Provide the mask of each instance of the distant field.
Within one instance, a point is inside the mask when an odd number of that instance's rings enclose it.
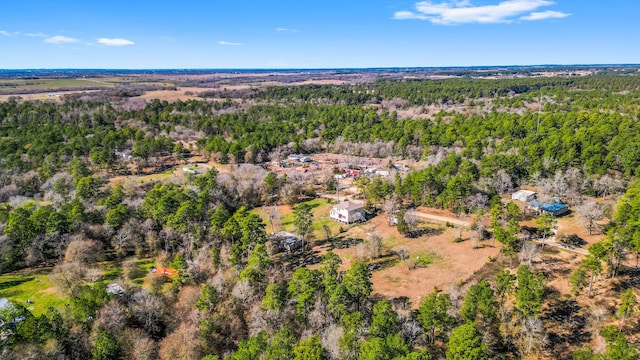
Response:
[[[172,86],[173,82],[167,81],[156,82],[143,79],[134,79],[126,78],[111,77],[107,78],[78,78],[48,79],[4,79],[0,80],[0,95],[7,95],[14,94],[19,95],[28,92],[34,93],[43,92],[53,92],[61,90],[103,89],[107,89],[124,86]]]
[[[55,91],[59,89],[82,88],[111,88],[115,87],[116,83],[93,79],[45,79],[23,80],[12,79],[8,80],[0,80],[0,94],[8,94],[26,91]]]

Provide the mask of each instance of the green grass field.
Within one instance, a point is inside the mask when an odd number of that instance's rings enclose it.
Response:
[[[6,298],[24,306],[37,316],[46,312],[49,307],[62,307],[67,301],[57,293],[54,285],[50,281],[48,271],[37,273],[30,275],[13,273],[0,275],[0,298]],[[28,298],[32,304],[25,303]]]
[[[61,90],[63,89],[70,90],[86,88],[102,88],[107,89],[125,85],[148,86],[172,86],[172,82],[157,82],[140,79],[108,78],[78,78],[76,79],[65,78],[61,79],[12,79],[0,80],[0,94],[12,94],[23,91],[44,92]]]
[[[334,206],[327,199],[321,198],[317,198],[303,203],[312,205],[314,218],[312,226],[313,236],[316,239],[324,239],[325,237],[323,226],[327,224],[333,235],[337,234],[341,226],[348,226],[334,221],[330,220],[329,215],[330,209]],[[295,232],[294,217],[293,211],[287,211],[286,213],[280,214],[282,217],[280,224],[280,230]],[[267,230],[269,233],[270,229],[267,214],[269,207],[263,207],[252,210],[261,217],[267,226]]]
[[[18,91],[22,91],[26,90],[31,91],[55,91],[59,89],[88,88],[86,87],[112,88],[117,85],[113,82],[107,82],[100,79],[45,79],[23,80],[12,79],[10,80],[0,80],[0,94],[10,94]]]

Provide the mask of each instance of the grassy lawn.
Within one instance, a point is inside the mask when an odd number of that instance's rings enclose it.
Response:
[[[428,265],[433,263],[441,259],[441,258],[438,254],[431,252],[419,252],[411,254],[411,258],[417,267],[427,267]]]
[[[66,300],[60,297],[56,291],[54,285],[50,281],[48,272],[36,273],[31,275],[16,273],[12,273],[0,275],[0,298],[6,298],[28,308],[33,314],[37,316],[46,312],[49,307],[62,307]],[[28,298],[32,303],[26,304]]]
[[[131,279],[133,283],[140,286],[144,285],[145,277],[149,274],[151,266],[155,266],[155,261],[151,258],[147,258],[143,259],[136,259],[137,273],[138,277]]]
[[[338,233],[340,226],[344,227],[349,226],[330,220],[329,215],[330,209],[334,206],[329,200],[322,198],[317,198],[310,201],[304,202],[312,207],[314,219],[312,226],[313,237],[316,239],[325,239],[324,225],[328,226],[334,236]],[[295,232],[294,217],[293,211],[282,217],[281,226],[283,230]]]

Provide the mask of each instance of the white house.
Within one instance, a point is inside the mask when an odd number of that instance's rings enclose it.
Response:
[[[534,191],[526,190],[520,190],[512,194],[512,199],[514,200],[518,200],[524,202],[530,202],[536,199],[536,194]]]
[[[331,209],[330,214],[330,218],[333,220],[348,224],[356,222],[363,221],[366,219],[364,208],[362,204],[355,203],[350,201],[346,201],[338,204]]]

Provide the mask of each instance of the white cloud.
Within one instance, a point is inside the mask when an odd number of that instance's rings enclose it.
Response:
[[[51,37],[50,37],[44,40],[44,42],[54,44],[74,43],[78,41],[77,39],[59,35]]]
[[[24,36],[31,37],[48,37],[48,35],[40,32],[36,33],[25,33]]]
[[[399,11],[394,14],[394,15],[393,19],[400,20],[406,20],[413,19],[426,20],[429,18],[426,16],[418,13],[414,13],[410,11]]]
[[[222,40],[217,42],[219,43],[217,44],[224,46],[242,46],[243,44],[244,43],[231,42]]]
[[[532,21],[550,19],[554,19],[564,18],[570,16],[571,14],[562,12],[549,10],[550,11],[538,12],[534,12],[526,16],[521,17],[520,19],[523,20]]]
[[[5,36],[11,36],[20,35],[20,32],[11,32],[3,30],[0,30],[0,35]]]
[[[106,46],[124,46],[133,45],[136,44],[132,41],[127,39],[119,38],[100,38],[97,40],[98,44]]]
[[[393,18],[399,20],[417,19],[429,21],[434,24],[447,25],[471,23],[479,23],[483,24],[494,23],[507,23],[511,22],[519,17],[523,20],[541,20],[551,18],[556,18],[565,17],[570,15],[555,11],[535,12],[528,15],[524,15],[539,8],[554,5],[555,2],[548,0],[505,0],[494,5],[485,5],[475,6],[468,0],[457,1],[453,0],[439,3],[435,3],[431,1],[422,1],[415,4],[416,12],[408,11],[399,11],[394,14]]]
[[[278,28],[274,29],[279,32],[292,32],[296,33],[299,31],[296,29],[286,28],[282,27],[278,27]]]

